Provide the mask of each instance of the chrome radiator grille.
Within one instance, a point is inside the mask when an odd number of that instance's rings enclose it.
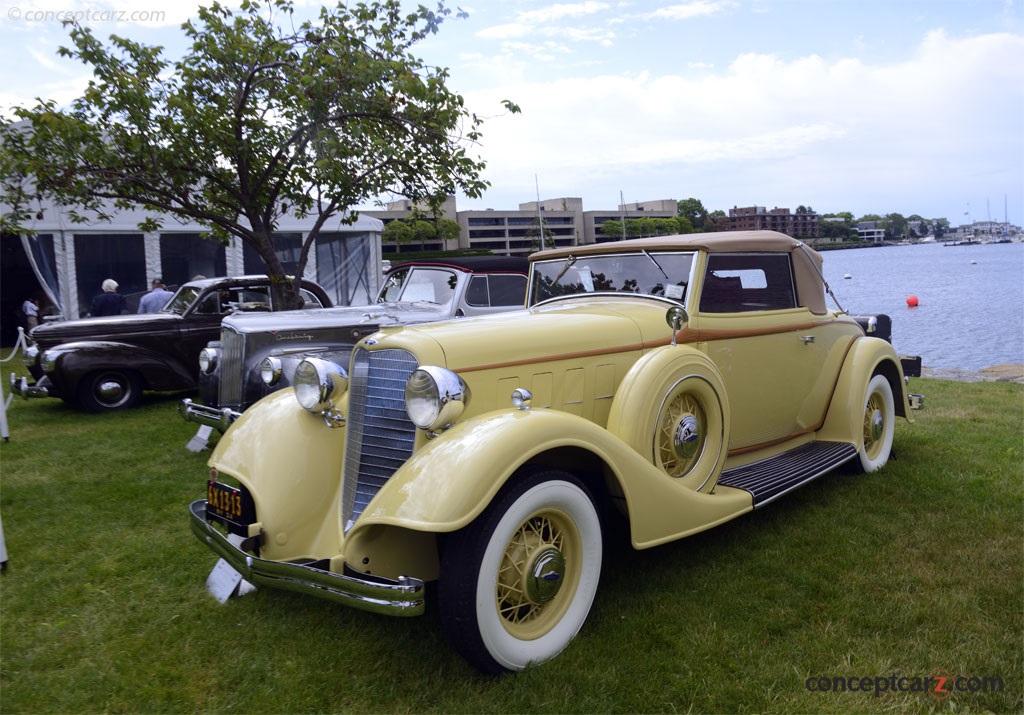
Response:
[[[342,498],[342,511],[346,532],[362,513],[367,505],[391,476],[412,454],[416,430],[405,412],[404,391],[408,377],[418,366],[415,356],[405,351],[396,349],[373,351],[359,349],[355,352],[350,375],[346,449]]]
[[[245,337],[231,330],[222,329],[221,334],[221,358],[218,370],[219,375],[218,402],[219,406],[237,409],[242,405],[242,394],[245,371],[244,361],[245,357]]]

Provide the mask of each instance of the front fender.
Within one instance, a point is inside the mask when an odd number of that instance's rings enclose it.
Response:
[[[61,352],[54,371],[60,381],[72,390],[86,374],[100,369],[132,370],[142,375],[147,388],[155,390],[175,390],[193,388],[196,383],[194,370],[186,367],[178,360],[154,350],[127,343],[112,341],[79,341],[56,346],[52,349]]]
[[[300,558],[321,558],[339,553],[341,541],[339,507],[345,435],[345,428],[332,429],[325,426],[322,418],[303,409],[294,398],[294,390],[288,388],[273,393],[246,410],[221,437],[208,462],[208,466],[219,473],[236,479],[250,491],[256,506],[256,513],[266,534],[263,556],[273,560],[292,560]]]
[[[840,372],[832,397],[826,417],[816,438],[823,441],[834,441],[850,443],[860,449],[863,445],[864,400],[868,383],[875,374],[884,374],[892,388],[897,414],[913,422],[901,363],[894,349],[888,342],[878,338],[864,337],[856,340],[848,354]]]
[[[642,548],[701,531],[753,508],[749,493],[719,486],[713,494],[701,494],[663,473],[630,446],[600,426],[581,417],[556,410],[536,409],[519,411],[506,410],[487,413],[457,425],[420,449],[397,471],[372,500],[347,537],[350,542],[363,530],[375,526],[394,526],[416,531],[451,532],[463,528],[483,512],[495,495],[520,467],[529,463],[545,463],[545,455],[553,450],[575,449],[591,453],[620,485],[630,518],[633,544]]]

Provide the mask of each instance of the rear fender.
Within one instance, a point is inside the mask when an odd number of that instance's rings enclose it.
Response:
[[[889,382],[894,396],[896,414],[912,422],[909,400],[899,357],[889,343],[882,339],[865,337],[857,339],[848,354],[842,368],[823,424],[817,435],[817,439],[850,443],[860,449],[863,445],[864,400],[868,383],[875,374],[883,374]]]
[[[94,371],[104,369],[136,372],[142,376],[145,388],[156,390],[171,390],[188,389],[196,386],[195,371],[186,367],[178,360],[156,351],[131,344],[112,341],[81,341],[55,346],[61,353],[56,369],[62,382],[70,387],[72,395],[82,377]]]

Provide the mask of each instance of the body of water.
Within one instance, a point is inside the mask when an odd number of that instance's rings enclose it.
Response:
[[[1005,363],[1024,363],[1024,244],[992,244],[961,246],[946,246],[939,244],[823,251],[825,277],[843,308],[851,314],[886,313],[893,319],[893,345],[902,354],[923,356],[923,367],[977,369]],[[918,307],[909,307],[906,300],[911,296],[917,296]]]

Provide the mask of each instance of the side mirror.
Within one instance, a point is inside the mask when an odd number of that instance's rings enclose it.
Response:
[[[678,331],[685,327],[689,319],[687,311],[684,308],[677,306],[668,309],[666,316],[666,322],[672,329],[671,345],[676,345],[676,335]]]

